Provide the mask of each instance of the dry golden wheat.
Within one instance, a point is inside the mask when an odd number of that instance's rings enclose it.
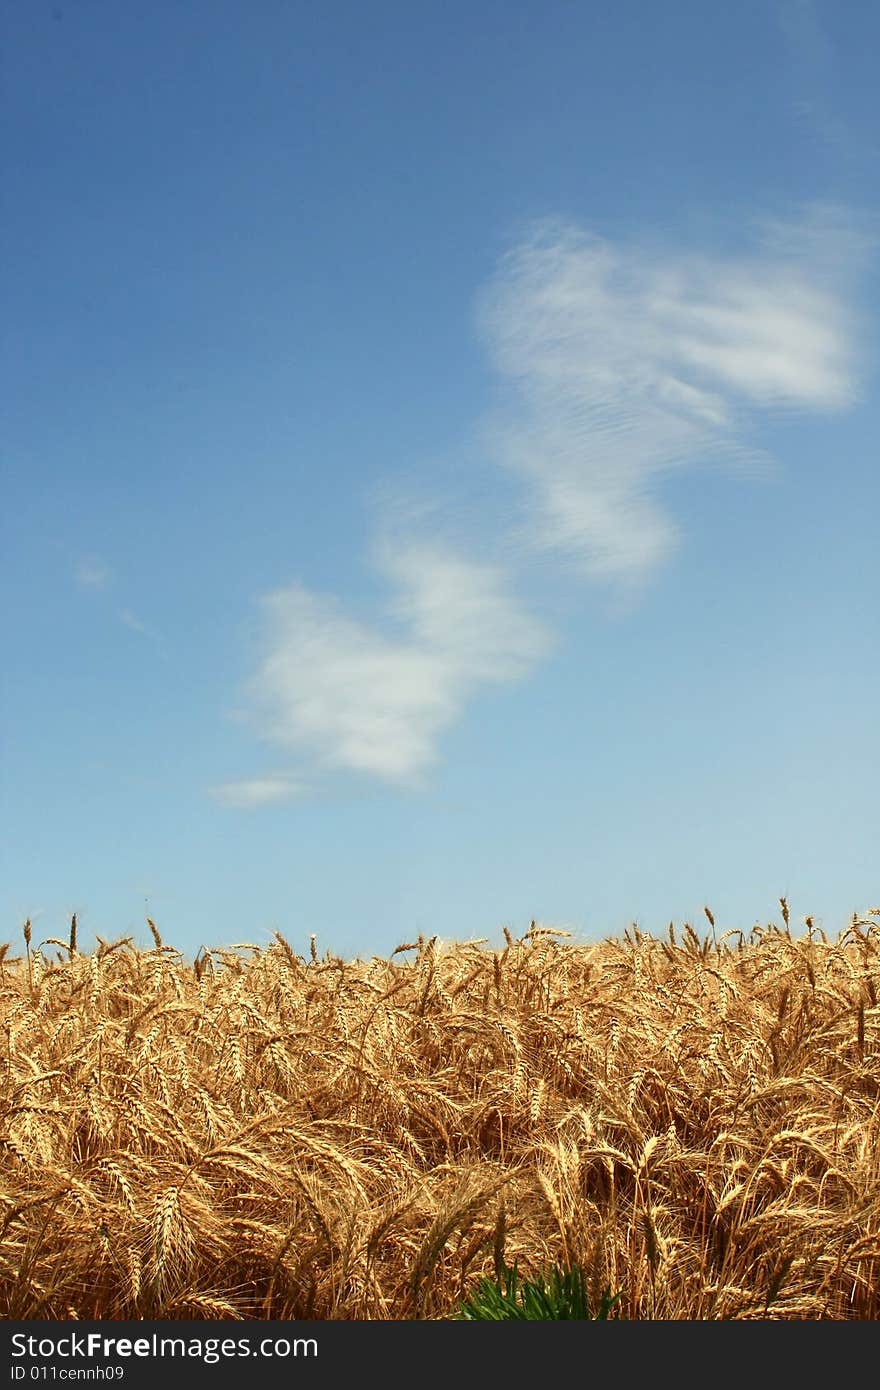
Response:
[[[687,925],[660,941],[633,925],[623,936],[584,946],[534,922],[521,940],[504,928],[505,946],[422,938],[368,961],[319,956],[314,936],[303,959],[279,933],[264,949],[246,942],[184,959],[149,922],[155,946],[140,951],[128,937],[82,952],[73,919],[69,939],[34,944],[28,921],[22,959],[0,946],[0,1315],[9,1318],[394,1318],[447,1316],[474,1279],[515,1261],[529,1274],[556,1262],[581,1264],[596,1295],[611,1284],[625,1318],[866,1319],[880,1314],[880,909],[855,915],[835,941],[805,918],[806,935],[794,935],[788,901],[780,899],[783,924],[720,932],[708,907],[709,938]]]

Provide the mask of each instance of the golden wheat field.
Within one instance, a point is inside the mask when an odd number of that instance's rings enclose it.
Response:
[[[782,898],[782,924],[717,934],[670,926],[667,940],[632,929],[594,945],[573,945],[565,933],[537,927],[495,951],[485,943],[419,939],[384,958],[345,960],[313,949],[303,958],[283,939],[204,952],[189,962],[152,928],[156,946],[139,950],[128,937],[81,954],[74,939],[34,943],[27,923],[23,954],[1,951],[0,1314],[9,1319],[437,1319],[449,1317],[480,1277],[516,1262],[524,1274],[578,1264],[594,1290],[620,1292],[613,1316],[630,1319],[874,1319],[880,1314],[880,909],[871,909],[831,940],[808,919],[796,935]]]

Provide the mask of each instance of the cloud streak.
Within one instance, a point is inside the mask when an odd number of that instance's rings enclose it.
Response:
[[[507,391],[505,402],[486,427],[486,438],[495,460],[528,481],[529,533],[533,546],[572,558],[588,577],[601,580],[642,581],[674,548],[678,531],[655,497],[662,476],[698,462],[756,459],[746,440],[756,412],[780,409],[835,411],[851,405],[858,395],[854,369],[854,324],[835,279],[858,238],[831,217],[819,218],[790,234],[776,223],[753,255],[737,258],[664,256],[635,247],[614,246],[565,222],[544,223],[506,257],[479,305],[479,329]]]
[[[125,608],[120,611],[119,615],[121,622],[131,630],[141,634],[148,634],[148,627],[129,609]]]
[[[264,655],[248,689],[252,717],[263,735],[274,744],[314,760],[324,768],[359,772],[397,783],[407,783],[436,761],[438,737],[460,716],[467,701],[481,688],[523,678],[550,649],[553,641],[544,625],[523,611],[506,590],[503,572],[491,565],[473,563],[439,548],[414,544],[380,551],[377,565],[395,590],[381,628],[345,615],[334,598],[294,585],[263,597]]]
[[[110,569],[105,563],[93,556],[82,560],[76,565],[75,576],[77,583],[81,588],[93,590],[101,590],[107,587],[111,577]]]
[[[282,803],[296,798],[307,789],[298,779],[280,774],[271,774],[263,777],[231,781],[209,788],[209,795],[222,806],[239,809],[255,809],[265,805]]]

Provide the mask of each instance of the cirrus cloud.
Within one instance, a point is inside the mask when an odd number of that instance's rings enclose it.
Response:
[[[480,433],[492,462],[523,481],[524,522],[515,538],[594,580],[641,585],[673,550],[680,534],[660,495],[663,478],[687,467],[724,462],[752,466],[771,462],[749,438],[768,411],[842,411],[858,400],[858,336],[853,287],[872,240],[841,210],[818,206],[795,222],[766,222],[750,253],[687,255],[607,241],[565,221],[542,222],[506,256],[479,301],[478,327],[503,387],[501,402]],[[293,583],[263,597],[262,653],[247,689],[249,717],[264,740],[322,771],[350,771],[407,784],[438,760],[439,741],[481,689],[525,678],[553,647],[554,635],[511,594],[507,570],[464,558],[455,545],[418,541],[426,524],[414,505],[408,521],[376,548],[376,558],[392,592],[379,623],[349,615],[335,597]],[[253,806],[287,798],[292,785],[282,774],[214,789],[228,805]]]
[[[565,221],[543,222],[507,256],[479,302],[478,326],[508,394],[484,434],[494,458],[528,483],[528,534],[534,546],[573,558],[588,577],[604,580],[644,579],[675,546],[678,528],[655,496],[662,476],[698,462],[760,459],[747,437],[760,412],[779,409],[821,411],[843,410],[857,399],[855,319],[844,286],[855,251],[867,245],[842,218],[820,208],[796,227],[773,223],[752,253],[738,257],[661,254],[638,246],[614,245]]]

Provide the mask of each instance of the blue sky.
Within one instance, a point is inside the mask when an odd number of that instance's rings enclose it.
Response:
[[[7,401],[2,446],[2,938],[62,936],[76,910],[82,939],[130,934],[150,945],[146,912],[182,951],[284,933],[296,947],[382,955],[419,933],[493,940],[536,919],[587,939],[715,914],[719,930],[771,919],[781,894],[833,932],[880,899],[878,473],[878,133],[875,83],[880,11],[866,0],[590,5],[560,0],[398,3],[190,0],[135,7],[90,0],[22,4],[3,3],[3,372]]]

